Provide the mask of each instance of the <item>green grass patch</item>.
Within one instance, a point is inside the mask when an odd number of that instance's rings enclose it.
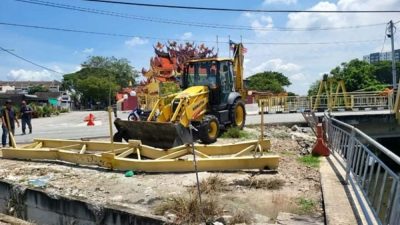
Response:
[[[291,156],[296,155],[296,153],[291,151],[284,151],[279,153],[282,155],[287,156]]]
[[[291,134],[284,131],[280,131],[272,133],[272,136],[279,139],[286,139],[291,138]]]
[[[307,156],[303,156],[299,158],[298,157],[299,162],[300,162],[305,165],[308,166],[315,168],[319,168],[320,163],[320,159],[319,156],[305,155]]]
[[[300,213],[304,214],[308,214],[314,211],[316,206],[316,202],[311,199],[303,198],[305,197],[301,197],[297,199],[297,203],[299,208]]]
[[[247,132],[236,127],[232,127],[227,130],[220,136],[223,138],[246,138],[250,137],[250,134]]]

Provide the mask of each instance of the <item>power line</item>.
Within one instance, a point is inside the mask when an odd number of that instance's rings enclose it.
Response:
[[[364,43],[375,42],[379,42],[382,40],[380,39],[372,39],[368,40],[357,40],[343,41],[323,42],[245,42],[242,44],[251,45],[334,45],[351,44]]]
[[[52,69],[49,68],[36,63],[29,60],[10,51],[0,46],[0,50],[1,50],[22,60],[29,63],[41,68],[42,68],[55,73],[62,74],[63,76],[63,73],[61,73]]]
[[[275,10],[253,9],[226,8],[203,7],[193,6],[174,5],[156,4],[141,3],[133,2],[128,2],[109,0],[81,0],[86,1],[98,3],[104,3],[115,4],[135,6],[148,7],[164,8],[177,9],[198,10],[211,11],[215,11],[238,12],[244,12],[267,13],[322,13],[399,13],[400,10],[285,10],[281,9]]]
[[[158,23],[187,26],[196,27],[202,27],[218,29],[241,30],[249,30],[272,31],[279,31],[284,32],[291,31],[289,32],[298,31],[319,31],[349,29],[356,29],[361,28],[378,26],[386,24],[386,22],[371,24],[337,27],[320,27],[298,28],[276,27],[269,28],[245,26],[239,25],[220,24],[210,23],[203,23],[191,21],[174,20],[163,18],[151,17],[147,17],[130,14],[121,13],[113,11],[109,11],[83,7],[71,5],[55,3],[46,1],[36,0],[15,0],[15,1],[32,4],[50,7],[82,12],[103,15],[123,18],[128,19],[139,20]]]
[[[64,28],[50,27],[31,25],[11,23],[1,22],[0,20],[0,25],[37,29],[52,30],[66,32],[80,33],[105,36],[122,37],[136,38],[157,40],[176,41],[181,41],[211,43],[215,43],[215,41],[207,40],[180,39],[159,37],[145,36],[125,34],[113,33],[102,32],[81,30]],[[380,39],[373,39],[369,40],[356,40],[344,41],[322,42],[245,42],[242,44],[251,45],[321,45],[344,44],[349,44],[370,42],[374,42],[381,41]],[[228,44],[230,41],[222,41],[218,42]]]
[[[133,35],[128,34],[112,33],[103,32],[91,31],[72,29],[65,28],[49,27],[33,25],[20,24],[10,23],[0,22],[0,25],[12,26],[17,27],[21,27],[37,29],[51,30],[58,31],[77,33],[81,33],[94,35],[109,36],[117,37],[138,38],[145,39],[160,40],[164,40],[169,41],[167,40],[176,41],[186,41],[203,42],[208,43],[206,42],[215,43],[215,41],[201,40],[195,40],[179,39],[173,38],[153,37],[149,36]]]

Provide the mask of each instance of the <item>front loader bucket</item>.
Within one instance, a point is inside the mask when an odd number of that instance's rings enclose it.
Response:
[[[190,143],[192,139],[188,130],[188,129],[179,124],[157,122],[139,121],[126,121],[118,118],[113,122],[118,131],[114,136],[114,141],[121,141],[122,138],[126,141],[130,140],[140,140],[143,144],[151,146],[158,148],[167,149],[187,143]]]

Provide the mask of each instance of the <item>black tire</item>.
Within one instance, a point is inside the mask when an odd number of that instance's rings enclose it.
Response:
[[[215,116],[211,115],[206,115],[201,123],[200,127],[199,128],[199,133],[198,133],[200,141],[205,144],[210,144],[216,142],[219,134],[220,129],[218,120]]]
[[[132,114],[128,116],[128,121],[137,121],[137,119],[135,115]]]
[[[113,137],[113,141],[116,142],[122,142],[123,138],[120,132],[118,132],[114,134]]]
[[[230,113],[231,125],[233,127],[237,127],[242,130],[245,125],[246,115],[245,104],[241,99],[237,99],[234,103],[230,109]],[[242,111],[242,115],[236,115],[238,114],[237,111],[238,107],[240,107]],[[242,118],[242,122],[240,123],[236,118],[237,116],[241,116]]]

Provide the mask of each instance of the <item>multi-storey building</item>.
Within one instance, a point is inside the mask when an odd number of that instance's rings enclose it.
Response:
[[[363,60],[369,63],[376,63],[382,61],[391,61],[392,59],[392,53],[390,52],[381,52],[383,53],[375,52],[377,53],[372,53],[368,55],[363,56]],[[395,50],[395,61],[400,62],[400,49],[396,49],[398,50]]]

